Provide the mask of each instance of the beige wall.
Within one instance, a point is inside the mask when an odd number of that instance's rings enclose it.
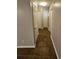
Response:
[[[34,17],[34,25],[35,29],[37,26],[39,28],[48,27],[48,10],[44,9],[46,8],[40,7],[38,8],[34,7],[33,9],[34,13],[33,11]],[[37,9],[37,10],[36,11],[36,9]]]
[[[29,3],[30,3],[30,0],[17,0],[17,45],[20,46],[27,46],[25,47],[30,46],[34,46],[34,42],[33,31],[32,16],[32,10]]]
[[[58,54],[59,54],[60,57],[61,53],[61,12],[60,8],[56,8],[54,9],[54,13],[55,17],[54,15],[55,22],[54,31],[54,36],[53,36],[55,40],[54,40]]]
[[[52,10],[49,11],[49,30],[51,31],[53,39],[57,52],[59,56],[60,59],[61,55],[61,7],[52,7],[51,5],[52,9]]]
[[[39,28],[48,27],[48,10],[47,10],[42,7],[38,7],[40,8],[33,6],[33,12],[34,20],[33,18],[34,23],[34,27],[35,35],[35,41],[36,41],[38,34],[38,30]]]
[[[44,9],[43,12],[43,27],[48,27],[48,10]]]

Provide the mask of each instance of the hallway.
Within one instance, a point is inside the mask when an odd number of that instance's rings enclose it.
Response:
[[[49,30],[47,29],[49,28],[44,28],[42,29],[37,30],[39,31],[39,32],[36,43],[36,47],[34,48],[18,48],[17,51],[17,57],[18,55],[17,59],[57,59],[54,49],[50,36],[51,34]]]
[[[17,47],[18,55],[18,59],[39,59],[37,58],[42,59],[56,59],[58,58],[61,59],[61,11],[60,0],[54,0],[56,1],[50,0],[17,0],[18,4],[17,2]],[[55,52],[54,50],[55,47]],[[53,46],[54,44],[54,48]],[[56,55],[55,53],[56,51]],[[57,54],[57,58],[56,57]]]

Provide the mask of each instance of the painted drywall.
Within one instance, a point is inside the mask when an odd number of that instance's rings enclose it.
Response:
[[[35,43],[36,42],[38,34],[39,34],[38,29],[41,28],[42,28],[42,11],[37,8],[38,7],[33,6],[33,16],[34,28],[35,39]]]
[[[44,9],[43,12],[43,27],[48,27],[48,10]]]
[[[33,10],[34,18],[34,25],[35,29],[37,26],[39,28],[48,27],[48,10],[43,7],[38,7],[40,8],[37,7],[35,7],[33,8],[34,12]]]
[[[36,41],[38,34],[38,30],[39,28],[48,27],[48,10],[47,10],[42,7],[38,7],[40,8],[33,6],[33,16],[34,20],[33,18],[34,23],[34,27],[35,37],[35,41]]]
[[[59,58],[61,55],[61,9],[60,8],[56,8],[54,9],[54,13],[55,17],[54,15],[55,22],[54,31],[54,36],[55,40],[54,40],[58,54],[59,54]]]
[[[61,58],[61,7],[54,7],[50,6],[53,8],[49,11],[49,29],[51,32],[55,46],[58,54],[59,58]],[[51,22],[52,22],[52,23],[51,24]]]
[[[33,30],[33,26],[32,22],[33,24],[32,19],[32,10],[30,6],[30,0],[17,0],[17,46],[20,47],[24,46],[26,48],[27,46],[27,49],[30,45],[31,47],[34,46],[34,39]]]

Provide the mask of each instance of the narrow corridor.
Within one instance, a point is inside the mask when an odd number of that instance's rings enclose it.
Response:
[[[54,49],[50,36],[51,34],[49,30],[47,29],[49,28],[45,28],[37,30],[39,31],[39,35],[38,35],[36,43],[36,47],[34,48],[18,48],[17,51],[17,55],[18,55],[17,59],[57,59],[56,54],[54,50]]]

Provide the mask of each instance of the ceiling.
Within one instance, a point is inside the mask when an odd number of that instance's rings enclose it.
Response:
[[[31,0],[31,2],[35,3],[32,5],[40,6],[38,7],[43,7],[48,10],[51,4],[53,3],[57,3],[57,2],[61,3],[61,0]],[[46,2],[48,4],[45,6],[41,6],[40,4],[41,2]],[[45,3],[41,3],[43,4]]]
[[[44,5],[45,4],[41,2],[46,2],[47,5],[42,7],[49,7],[49,6],[53,0],[30,0],[35,4],[36,3],[40,6]],[[42,5],[39,4],[42,3]]]
[[[38,2],[43,1],[45,1],[50,2],[48,1],[52,2],[51,1],[57,2],[61,2],[61,0],[31,0],[34,1],[40,1]]]

